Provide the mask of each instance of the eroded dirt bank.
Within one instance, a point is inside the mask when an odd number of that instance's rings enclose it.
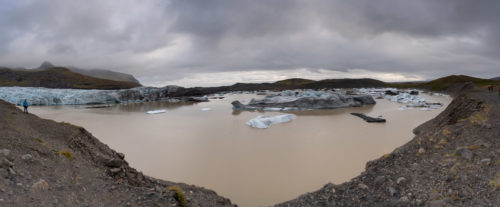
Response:
[[[83,128],[69,124],[56,122],[39,118],[31,114],[25,114],[13,105],[0,100],[0,206],[232,206],[230,200],[217,195],[214,191],[195,186],[159,180],[146,176],[129,166],[122,154],[114,151],[94,137]]]
[[[346,183],[337,185],[329,183],[317,191],[305,194],[295,199],[275,206],[498,206],[500,202],[500,96],[495,93],[489,93],[483,89],[475,88],[456,96],[448,108],[435,118],[423,124],[414,130],[415,136],[411,141],[378,159],[368,162],[365,171],[359,176]]]

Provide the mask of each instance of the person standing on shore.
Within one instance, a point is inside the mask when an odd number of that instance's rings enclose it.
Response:
[[[28,113],[28,107],[29,105],[26,98],[23,103],[24,111],[22,112],[27,113]]]

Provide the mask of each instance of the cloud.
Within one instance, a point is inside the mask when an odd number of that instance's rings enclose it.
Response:
[[[428,79],[451,74],[464,74],[486,77],[498,76],[497,72],[500,65],[500,27],[495,20],[500,19],[500,1],[444,0],[440,1],[428,0],[415,1],[405,0],[355,0],[351,1],[333,0],[270,0],[266,1],[198,0],[146,1],[130,0],[116,1],[106,0],[70,1],[59,0],[47,1],[8,1],[0,5],[0,65],[15,67],[34,67],[46,59],[60,65],[71,65],[90,68],[105,68],[133,74],[145,84],[174,83],[181,85],[190,85],[194,77],[200,85],[212,85],[219,81],[217,74],[233,74],[225,77],[223,82],[233,83],[242,80],[243,76],[251,80],[260,80],[260,74],[273,73],[273,77],[312,76],[307,71],[323,70],[332,72],[332,76],[337,72],[355,77],[354,69],[363,70],[370,74],[400,74],[402,78],[411,76]]]

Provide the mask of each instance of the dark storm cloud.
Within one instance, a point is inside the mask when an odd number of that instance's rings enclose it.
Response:
[[[132,0],[116,1],[6,1],[0,4],[0,26],[3,31],[0,35],[0,65],[15,66],[33,66],[46,59],[61,65],[106,68],[132,73],[148,83],[180,79],[193,74],[217,72],[266,70],[286,72],[293,69],[347,71],[352,68],[384,73],[396,73],[427,78],[451,74],[466,74],[486,77],[494,76],[500,65],[500,27],[497,22],[500,17],[500,1],[440,0],[422,0],[418,1],[402,0],[355,0],[351,1],[333,0],[274,0],[262,1],[240,0],[207,0],[139,1]]]

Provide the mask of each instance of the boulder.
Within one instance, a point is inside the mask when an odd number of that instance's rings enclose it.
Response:
[[[30,191],[33,192],[44,191],[49,189],[49,185],[45,180],[41,179],[40,180],[36,182],[31,186]]]

